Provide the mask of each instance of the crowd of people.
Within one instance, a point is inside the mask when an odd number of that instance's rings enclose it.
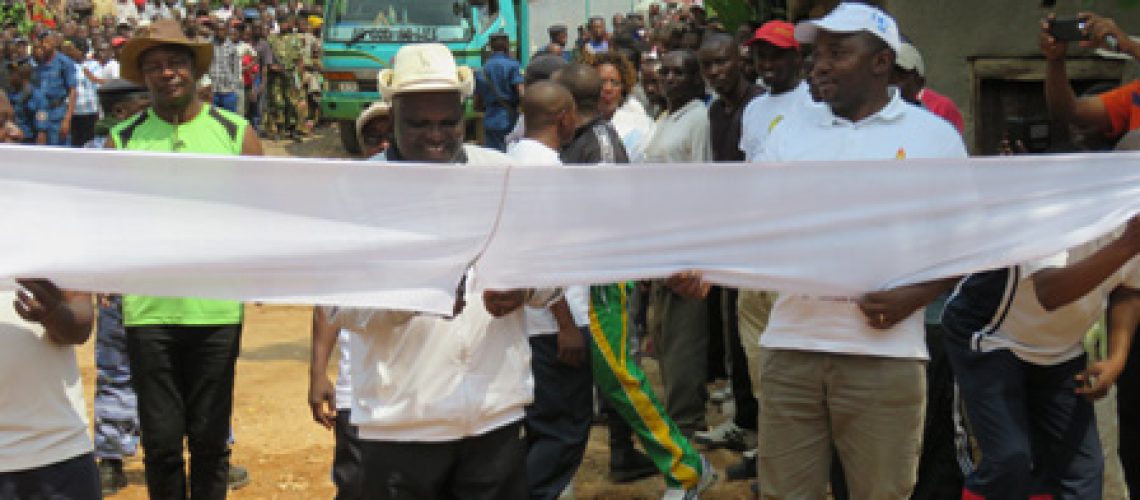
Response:
[[[1113,233],[1049,259],[849,297],[819,297],[717,287],[693,271],[649,281],[544,289],[477,291],[461,276],[452,316],[403,311],[318,307],[314,310],[308,403],[314,420],[335,432],[332,474],[339,498],[558,498],[570,492],[595,419],[602,418],[609,433],[609,480],[624,483],[660,474],[667,498],[696,498],[720,481],[750,481],[757,498],[1071,499],[1120,498],[1140,489],[1139,379],[1131,342],[1140,317],[1140,217]],[[381,98],[358,117],[355,131],[366,161],[501,165],[648,164],[966,158],[961,114],[952,101],[926,86],[922,53],[887,12],[865,3],[844,2],[821,18],[747,24],[732,33],[698,7],[633,13],[589,20],[570,45],[567,25],[551,26],[549,42],[521,68],[505,34],[492,34],[483,70],[467,69],[440,43],[407,44],[377,77]],[[240,346],[242,307],[236,301],[72,293],[43,280],[25,280],[0,324],[0,378],[29,380],[0,392],[0,498],[97,498],[121,488],[122,461],[142,438],[147,489],[152,498],[224,498],[235,477],[229,462],[235,360]],[[124,24],[105,20],[12,38],[2,54],[9,59],[7,141],[185,153],[260,155],[260,134],[296,128],[299,117],[274,114],[274,104],[304,99],[298,87],[319,49],[307,35],[295,33],[297,6],[208,14],[207,20],[181,18],[185,5],[143,3]],[[1076,96],[1065,73],[1066,46],[1043,21],[1039,42],[1048,66],[1045,93],[1052,118],[1134,150],[1140,121],[1135,82],[1099,94]],[[94,323],[98,341],[94,444],[85,432],[83,400],[71,345],[86,342]],[[1111,20],[1087,13],[1082,44],[1140,56],[1140,46]],[[483,111],[483,147],[468,143],[464,118],[468,99]],[[711,447],[737,450],[739,462],[717,472],[702,453]],[[659,398],[639,364],[643,354],[657,358],[663,390]],[[707,421],[708,401],[730,401],[731,418],[712,428]],[[1098,432],[1098,423],[1118,422],[1120,438]],[[1097,403],[1118,390],[1119,414]],[[336,381],[327,378],[334,351],[340,351]],[[727,378],[725,388],[710,395],[710,381]]]
[[[5,142],[82,147],[103,136],[114,121],[113,113],[98,98],[99,90],[120,79],[120,54],[127,40],[152,29],[157,20],[175,21],[189,38],[213,45],[213,64],[198,82],[200,92],[215,106],[244,116],[265,139],[291,138],[297,140],[311,133],[320,120],[318,104],[324,85],[320,70],[321,7],[301,4],[294,0],[276,5],[266,2],[241,8],[226,0],[219,5],[178,0],[118,0],[113,13],[97,14],[94,9],[67,9],[54,29],[44,22],[35,22],[24,32],[15,24],[5,26],[0,34],[0,124],[3,128]]]

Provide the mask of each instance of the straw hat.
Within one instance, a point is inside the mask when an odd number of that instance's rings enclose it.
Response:
[[[381,70],[378,75],[379,90],[385,101],[392,102],[397,95],[409,92],[458,91],[462,98],[470,97],[474,90],[475,82],[474,74],[471,69],[465,66],[457,66],[453,55],[446,46],[436,43],[407,44],[398,51],[394,59],[392,68]]]
[[[195,53],[195,74],[200,75],[208,74],[213,54],[213,46],[208,43],[196,42],[186,37],[179,23],[171,20],[160,20],[154,22],[148,27],[140,29],[123,45],[120,56],[121,66],[120,70],[122,78],[145,86],[145,81],[141,72],[139,58],[143,52],[154,47],[164,45],[177,45],[186,47]]]
[[[378,101],[373,103],[367,108],[363,112],[356,120],[356,131],[358,144],[364,145],[363,134],[363,129],[369,122],[378,117],[389,115],[391,107],[389,103],[384,101]]]

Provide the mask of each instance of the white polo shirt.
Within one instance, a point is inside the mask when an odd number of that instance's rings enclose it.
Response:
[[[523,138],[517,142],[508,145],[507,153],[518,165],[529,166],[562,166],[558,152],[533,139]],[[536,308],[527,306],[526,311],[526,318],[527,330],[529,336],[559,333],[559,329],[556,320],[548,308]],[[565,296],[570,307],[576,325],[580,327],[589,326],[588,307],[588,287],[582,286],[570,286],[565,289]]]
[[[710,136],[710,130],[707,106],[698,97],[676,111],[660,119],[646,145],[644,155],[646,163],[707,162],[713,161]]]
[[[740,144],[738,148],[745,153],[746,161],[754,161],[760,153],[765,140],[780,124],[789,114],[794,113],[796,108],[802,106],[820,106],[811,99],[810,91],[806,81],[801,81],[799,85],[789,91],[779,94],[766,93],[755,97],[746,105],[743,113]]]
[[[906,103],[892,87],[890,101],[878,112],[858,122],[852,122],[834,115],[828,106],[808,106],[786,117],[767,139],[756,161],[899,160],[909,158],[965,158],[966,151],[960,135],[944,120],[923,109]],[[926,359],[928,355],[924,340],[923,310],[919,310],[891,329],[883,331],[870,328],[856,303],[857,298],[821,298],[781,293],[774,307],[768,327],[760,341],[761,346],[770,349],[800,350],[898,358]]]

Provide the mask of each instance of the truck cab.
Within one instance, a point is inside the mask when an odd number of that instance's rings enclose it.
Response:
[[[501,30],[507,33],[515,47],[528,47],[526,26],[527,8],[525,0],[328,0],[326,4],[322,67],[328,86],[320,104],[323,117],[338,122],[342,144],[350,154],[359,152],[355,131],[355,119],[372,103],[380,99],[377,78],[379,70],[390,66],[392,58],[401,46],[409,43],[438,42],[449,47],[459,65],[466,65],[478,72],[484,58],[484,51],[490,35]]]

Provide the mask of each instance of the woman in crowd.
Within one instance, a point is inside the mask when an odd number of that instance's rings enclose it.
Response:
[[[609,119],[621,138],[632,162],[638,161],[641,156],[641,147],[647,138],[653,126],[653,122],[638,99],[631,97],[631,91],[637,83],[637,72],[626,57],[615,51],[587,55],[587,62],[597,69],[602,79],[602,90],[599,102],[599,108],[602,114]]]

